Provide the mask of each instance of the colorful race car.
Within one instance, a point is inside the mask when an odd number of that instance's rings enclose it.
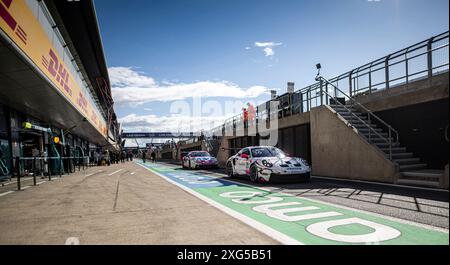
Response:
[[[218,167],[218,163],[217,159],[209,154],[208,152],[204,151],[192,151],[183,157],[182,162],[182,167],[185,168],[193,169],[204,168],[216,168]]]
[[[252,182],[279,182],[302,181],[309,181],[311,178],[311,169],[307,162],[303,159],[286,155],[283,151],[277,148],[269,146],[257,146],[253,147],[248,147],[241,150],[235,155],[229,158],[226,165],[227,174],[231,177],[240,176],[244,176],[249,177]]]

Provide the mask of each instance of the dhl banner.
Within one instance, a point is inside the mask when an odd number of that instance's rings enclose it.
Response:
[[[0,0],[0,27],[9,37],[34,63],[52,82],[57,89],[75,106],[104,137],[107,137],[107,127],[105,122],[96,109],[88,100],[82,89],[69,72],[67,67],[51,42],[48,36],[24,0]]]

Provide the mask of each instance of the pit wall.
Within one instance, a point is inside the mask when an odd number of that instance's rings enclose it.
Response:
[[[396,165],[386,158],[383,152],[370,144],[354,129],[332,109],[328,106],[321,106],[311,110],[311,138],[312,170],[312,174],[318,176],[329,176],[339,178],[372,181],[390,183],[395,183],[398,177],[398,170]]]
[[[373,112],[376,112],[399,108],[428,102],[437,101],[443,99],[448,99],[449,95],[449,72],[434,76],[430,79],[426,79],[395,87],[373,93],[368,95],[358,96],[355,99]]]
[[[227,148],[230,148],[230,143],[229,145],[230,139],[232,137],[222,137],[220,141],[220,147],[219,151],[217,155],[217,159],[219,164],[219,167],[225,168],[228,158],[232,155],[230,150]]]

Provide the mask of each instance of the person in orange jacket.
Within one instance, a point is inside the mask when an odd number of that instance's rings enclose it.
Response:
[[[248,120],[250,121],[250,125],[253,125],[255,118],[256,114],[255,109],[253,105],[254,104],[248,103],[247,102],[248,109],[247,107],[248,115]]]
[[[244,108],[242,109],[243,113],[244,123],[244,127],[247,127],[248,123],[248,112],[246,108]]]

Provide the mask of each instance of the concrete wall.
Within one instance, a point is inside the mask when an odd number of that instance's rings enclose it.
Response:
[[[338,116],[334,110],[327,106],[321,106],[311,110],[311,147],[313,170],[312,175],[372,181],[391,183],[395,183],[397,178],[397,172],[395,164],[388,160],[382,152],[370,144],[351,127],[350,127],[346,121]]]
[[[181,146],[180,147],[181,151],[192,149],[198,148],[196,149],[201,150],[206,150],[205,146],[204,145],[203,141],[199,141],[197,142],[192,143],[188,144],[185,144]]]
[[[174,158],[172,159],[180,160],[181,156],[181,152],[187,151],[200,150],[198,151],[202,150],[206,151],[207,150],[206,145],[204,142],[205,141],[199,141],[197,142],[192,143],[188,144],[185,144],[181,146],[179,146],[177,151],[175,152],[174,153]]]
[[[260,133],[264,133],[266,134],[275,129],[279,129],[288,128],[300,125],[307,124],[310,122],[310,112],[301,113],[279,119],[276,125],[276,128],[271,128],[269,123],[266,124],[266,126],[262,126],[258,128]],[[229,139],[231,139],[249,135],[250,136],[255,136],[257,131],[255,125],[248,128],[249,129],[238,128],[234,136],[229,136]]]
[[[160,153],[160,158],[163,159],[176,159],[176,152],[175,152],[172,150],[162,150]]]
[[[422,80],[380,91],[369,95],[359,96],[355,99],[359,102],[372,111],[375,112],[423,103],[448,98],[449,96],[449,73],[445,73],[432,77],[434,78]]]
[[[222,137],[220,141],[220,147],[219,151],[217,155],[217,159],[219,163],[219,167],[224,167],[226,166],[226,162],[231,155],[231,154],[230,150],[226,149],[230,147],[229,144],[230,137]],[[222,148],[225,148],[225,150],[222,150]]]
[[[449,143],[446,139],[447,134],[446,129],[449,123],[449,103],[448,99],[437,100],[376,112],[375,114],[398,131],[399,135],[399,139],[402,146],[406,147],[408,152],[413,152],[416,157],[420,158],[423,163],[427,164],[429,169],[443,170],[445,165],[449,163]],[[376,121],[381,128],[386,128]]]

